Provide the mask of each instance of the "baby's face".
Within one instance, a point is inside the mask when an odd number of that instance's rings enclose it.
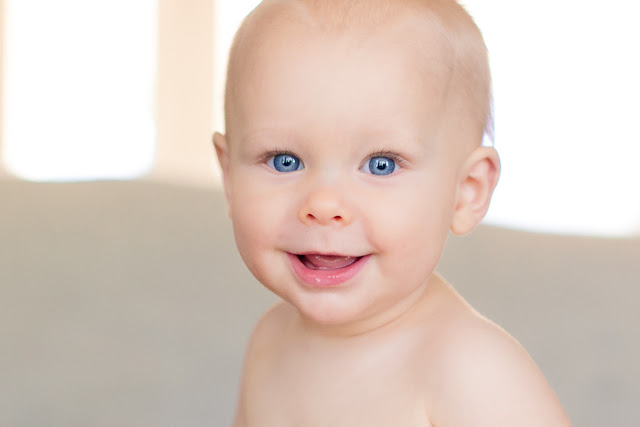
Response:
[[[232,139],[226,142],[225,184],[238,248],[248,267],[265,286],[295,306],[306,319],[323,325],[374,324],[394,316],[421,296],[438,262],[454,215],[461,164],[461,153],[445,141],[449,119],[443,114],[447,78],[446,53],[440,42],[433,42],[430,50],[418,55],[406,30],[399,26],[377,34],[319,35],[293,26],[272,35],[250,54],[255,56],[236,93]]]

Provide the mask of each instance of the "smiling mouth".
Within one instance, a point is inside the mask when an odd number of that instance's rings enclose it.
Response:
[[[305,254],[303,255],[297,255],[298,258],[306,268],[313,270],[337,270],[349,267],[363,257],[359,257],[338,255]]]
[[[366,264],[371,255],[357,256],[333,255],[314,253],[296,254],[288,253],[289,258],[293,272],[306,286],[317,289],[343,287],[355,276],[359,273]]]

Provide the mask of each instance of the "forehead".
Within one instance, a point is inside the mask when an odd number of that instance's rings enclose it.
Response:
[[[304,121],[310,126],[329,121],[336,127],[347,126],[361,126],[382,121],[401,120],[426,122],[428,118],[435,118],[443,110],[452,64],[451,52],[442,33],[437,27],[429,28],[422,19],[404,17],[385,23],[384,27],[348,29],[332,31],[311,26],[306,20],[281,22],[274,21],[253,40],[242,53],[243,65],[237,72],[234,94],[235,116],[240,122],[240,130],[247,126],[267,126],[281,120]]]

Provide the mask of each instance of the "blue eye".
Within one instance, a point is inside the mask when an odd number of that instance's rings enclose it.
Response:
[[[278,154],[274,156],[268,161],[268,165],[272,167],[279,172],[291,172],[303,169],[303,164],[297,157],[290,154],[286,154]]]
[[[394,172],[396,165],[394,160],[388,157],[384,156],[377,156],[372,158],[364,165],[363,170],[372,174],[380,176],[388,175]]]

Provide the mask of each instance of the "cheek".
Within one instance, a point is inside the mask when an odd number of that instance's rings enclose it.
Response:
[[[292,224],[291,207],[286,205],[287,199],[283,194],[273,194],[268,187],[256,184],[256,180],[241,179],[234,180],[233,195],[233,204],[231,208],[231,216],[237,247],[242,257],[249,268],[253,270],[255,263],[262,261],[266,250],[273,249],[281,239],[282,234],[287,232],[286,224]]]
[[[375,245],[382,253],[386,253],[387,271],[397,271],[397,266],[401,265],[401,273],[409,275],[417,274],[423,276],[429,274],[434,270],[448,236],[452,217],[454,210],[454,198],[447,189],[422,187],[419,191],[413,190],[404,194],[394,193],[392,199],[384,204],[385,208],[379,210],[376,220],[369,224],[369,233]]]
[[[419,190],[403,191],[394,191],[384,199],[380,198],[369,208],[370,212],[364,214],[371,219],[369,234],[375,236],[377,243],[383,246],[385,242],[396,242],[402,246],[413,246],[413,242],[417,244],[423,239],[439,240],[439,236],[447,236],[453,214],[455,205],[454,197],[446,190],[435,188],[426,188],[422,186]]]
[[[264,231],[269,229],[268,225],[271,215],[269,211],[269,206],[266,202],[252,186],[248,186],[245,181],[241,178],[233,180],[232,192],[233,196],[231,210],[231,216],[236,242],[241,255],[246,263],[248,253],[252,251],[255,247],[263,245],[264,235]]]

